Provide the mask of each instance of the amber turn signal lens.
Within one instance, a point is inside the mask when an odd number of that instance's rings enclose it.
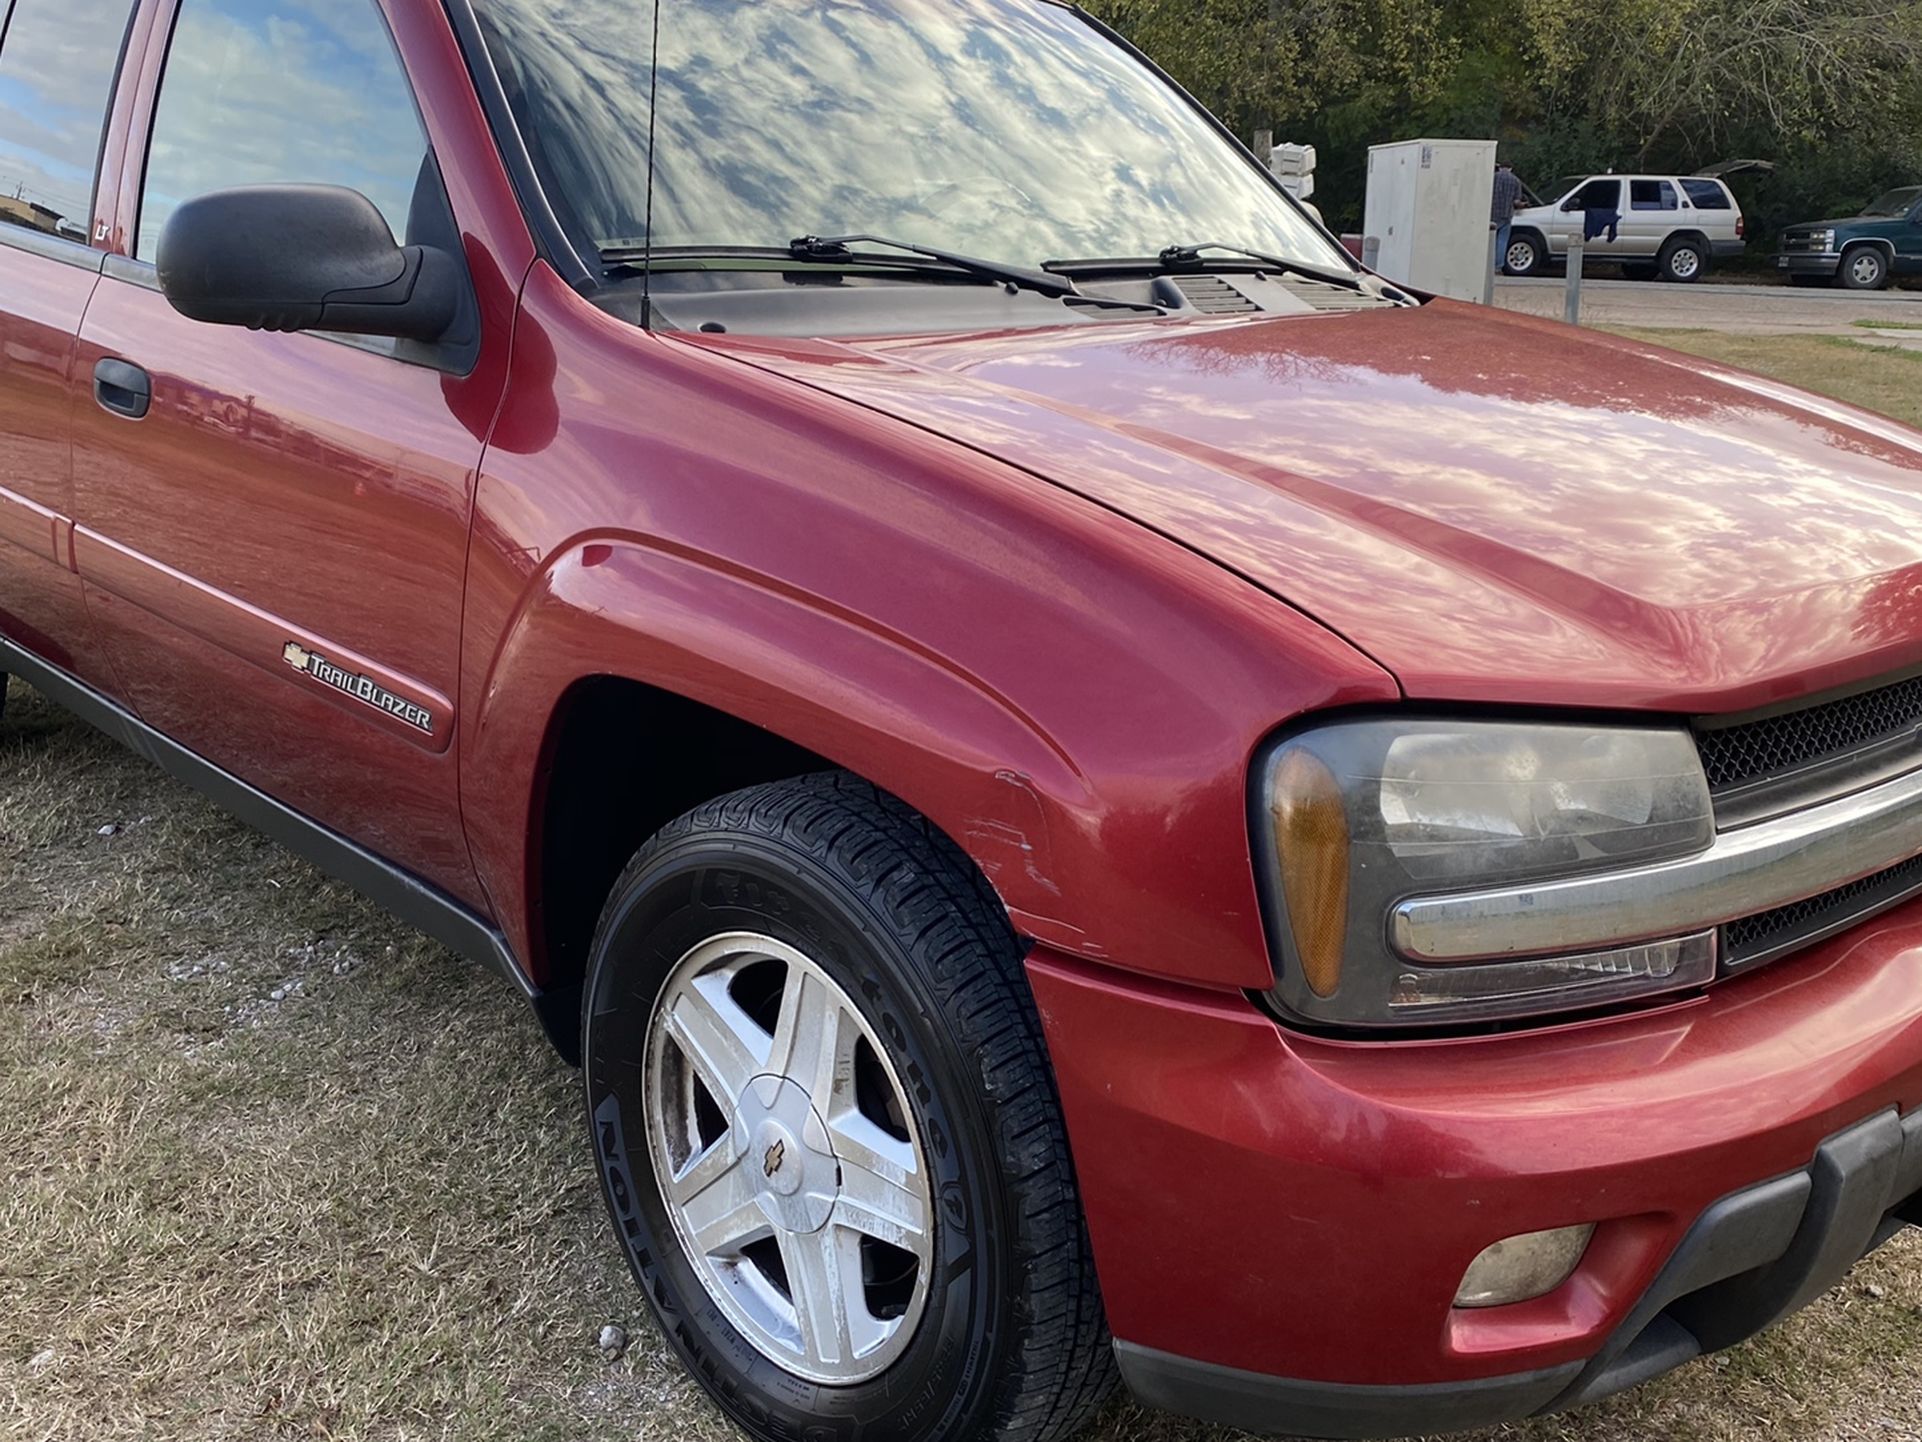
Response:
[[[1338,781],[1324,763],[1304,750],[1291,750],[1280,759],[1274,777],[1273,822],[1288,922],[1305,980],[1316,996],[1332,997],[1340,983],[1349,907],[1349,835],[1346,810]]]

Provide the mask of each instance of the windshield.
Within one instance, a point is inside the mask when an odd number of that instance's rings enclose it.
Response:
[[[1861,214],[1868,217],[1898,218],[1906,216],[1922,197],[1922,186],[1891,190],[1869,204]]]
[[[1057,260],[1157,256],[1170,244],[1217,241],[1349,272],[1349,260],[1182,96],[1069,9],[1043,0],[662,0],[653,243],[657,249],[786,248],[799,236],[866,232],[1024,266]],[[621,0],[488,0],[478,12],[544,184],[571,232],[597,250],[633,250],[645,243],[652,7]]]

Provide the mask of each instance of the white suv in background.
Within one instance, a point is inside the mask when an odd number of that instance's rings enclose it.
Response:
[[[1745,220],[1735,198],[1722,179],[1706,176],[1609,175],[1580,178],[1551,203],[1517,211],[1504,261],[1507,274],[1518,276],[1540,275],[1567,257],[1571,242],[1582,237],[1589,217],[1594,214],[1593,236],[1584,242],[1587,261],[1619,262],[1630,279],[1698,280],[1715,260],[1741,256],[1745,247]],[[1604,228],[1600,222],[1613,215],[1615,223]]]

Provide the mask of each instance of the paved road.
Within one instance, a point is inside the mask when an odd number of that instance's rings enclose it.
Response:
[[[1860,340],[1905,341],[1910,347],[1922,342],[1922,332],[1889,331],[1882,336],[1854,324],[1857,320],[1922,326],[1922,290],[1863,292],[1734,284],[1701,283],[1689,285],[1590,278],[1584,282],[1582,319],[1585,323],[1652,328],[1709,329],[1737,333],[1789,333],[1846,334]],[[1497,285],[1497,304],[1509,309],[1558,318],[1563,314],[1564,282],[1560,279],[1503,279]]]

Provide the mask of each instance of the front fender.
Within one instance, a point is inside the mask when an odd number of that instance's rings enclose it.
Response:
[[[869,780],[914,807],[973,857],[1023,934],[1078,957],[1217,988],[1267,986],[1271,973],[1252,869],[1246,790],[1253,753],[1272,729],[1311,708],[1397,699],[1394,680],[1335,634],[1215,564],[1106,509],[935,435],[728,359],[621,325],[535,272],[517,338],[516,375],[484,469],[470,578],[461,716],[464,819],[477,870],[511,943],[540,983],[546,963],[531,920],[542,750],[568,693],[595,676],[636,681],[755,725]]]
[[[1059,950],[1181,980],[1238,988],[1266,987],[1271,979],[1251,882],[1245,804],[1248,760],[1271,713],[1249,710],[1239,725],[1202,705],[1111,705],[1097,694],[1106,679],[1093,667],[1084,715],[1065,738],[995,681],[873,621],[833,609],[764,577],[747,575],[625,535],[576,545],[548,566],[531,589],[499,654],[467,738],[476,777],[524,775],[565,695],[584,678],[607,675],[642,682],[749,722],[851,770],[916,807],[968,853],[1004,902],[1018,931]],[[520,897],[538,869],[524,847],[536,834],[537,786],[478,785],[468,819],[490,896]],[[1200,677],[1177,678],[1147,657],[1118,658],[1142,686],[1207,685]],[[1189,712],[1181,734],[1140,730],[1154,709]],[[520,956],[536,955],[521,906],[513,906],[510,931]]]

